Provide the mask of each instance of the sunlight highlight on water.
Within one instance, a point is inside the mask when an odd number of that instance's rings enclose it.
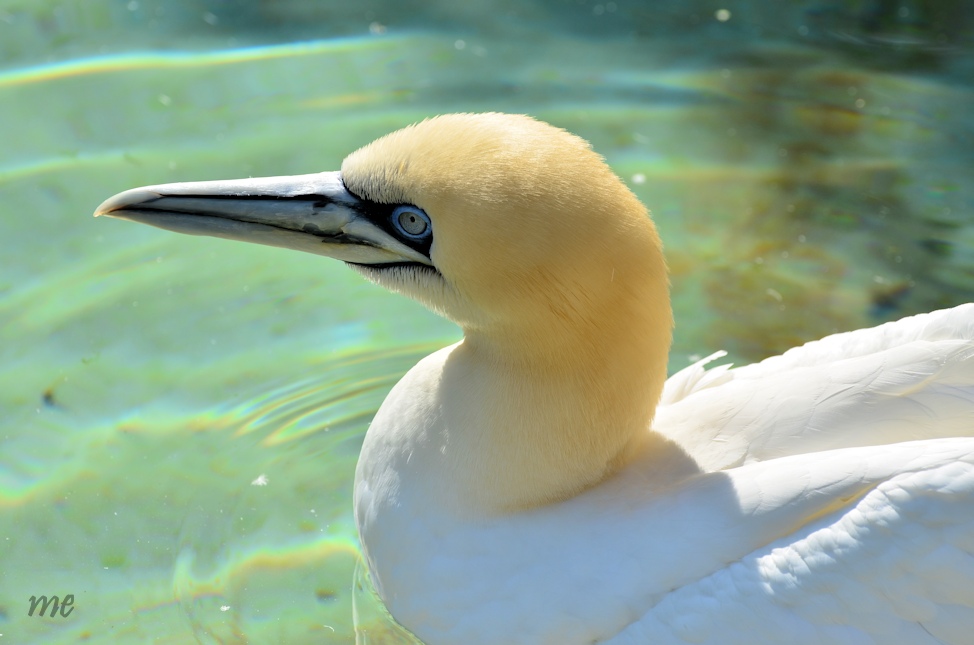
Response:
[[[155,52],[116,54],[55,62],[29,67],[0,71],[0,88],[55,80],[70,77],[126,71],[168,69],[215,66],[343,52],[356,52],[401,47],[401,39],[369,37],[352,37],[303,42],[256,46],[219,50],[207,50],[196,52]]]

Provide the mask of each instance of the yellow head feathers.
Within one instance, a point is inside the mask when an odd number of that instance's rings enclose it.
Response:
[[[442,289],[372,275],[378,282],[418,298],[463,325],[468,332],[497,327],[547,339],[557,338],[559,329],[579,330],[586,320],[605,322],[606,315],[624,315],[635,299],[657,308],[661,319],[670,319],[660,241],[644,207],[584,140],[563,130],[523,115],[493,114],[452,114],[429,119],[381,138],[348,156],[342,166],[342,177],[349,190],[363,198],[385,203],[409,203],[425,209],[433,224],[431,258],[447,285]],[[648,294],[640,285],[657,285]]]

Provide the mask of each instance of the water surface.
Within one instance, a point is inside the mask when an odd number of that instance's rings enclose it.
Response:
[[[373,287],[335,261],[278,249],[189,237],[89,215],[103,198],[132,186],[175,181],[305,173],[337,169],[346,153],[382,134],[439,112],[498,110],[529,113],[585,136],[652,210],[667,244],[678,324],[670,369],[723,347],[737,363],[756,360],[812,338],[969,300],[974,289],[974,185],[971,54],[963,21],[948,27],[933,9],[924,25],[815,6],[758,13],[759,3],[732,9],[724,21],[711,9],[687,10],[662,2],[655,14],[624,3],[526,4],[515,11],[391,9],[380,3],[323,15],[309,3],[244,3],[237,12],[216,3],[8,3],[0,6],[0,135],[0,540],[0,633],[15,643],[353,642],[352,600],[358,550],[350,508],[353,467],[368,421],[389,388],[418,358],[459,338],[456,328],[413,303]],[[75,611],[67,618],[27,617],[29,596],[75,594]],[[374,643],[389,629],[366,619]]]

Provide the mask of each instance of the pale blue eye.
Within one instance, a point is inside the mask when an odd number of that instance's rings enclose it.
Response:
[[[403,205],[395,208],[392,213],[391,217],[392,223],[398,232],[410,239],[421,239],[428,236],[431,231],[431,221],[425,212],[421,209],[415,206]]]

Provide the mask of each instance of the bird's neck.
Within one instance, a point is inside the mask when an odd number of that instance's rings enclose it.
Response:
[[[534,328],[519,326],[504,333],[485,335],[468,331],[464,341],[453,349],[443,364],[440,401],[449,445],[450,470],[465,480],[463,496],[469,504],[497,512],[524,509],[569,498],[610,477],[644,450],[656,405],[665,380],[672,321],[665,278],[640,294],[624,292],[602,304],[607,308],[590,317]]]
[[[493,295],[508,306],[496,305],[493,317],[464,324],[464,341],[422,360],[390,393],[369,430],[359,465],[357,490],[371,491],[360,499],[385,499],[405,507],[444,508],[481,515],[522,510],[567,499],[608,479],[636,458],[651,457],[653,438],[649,430],[665,379],[672,325],[666,265],[655,229],[633,196],[629,219],[610,220],[618,230],[602,231],[602,244],[574,249],[559,266],[541,268],[512,284],[496,286]]]

